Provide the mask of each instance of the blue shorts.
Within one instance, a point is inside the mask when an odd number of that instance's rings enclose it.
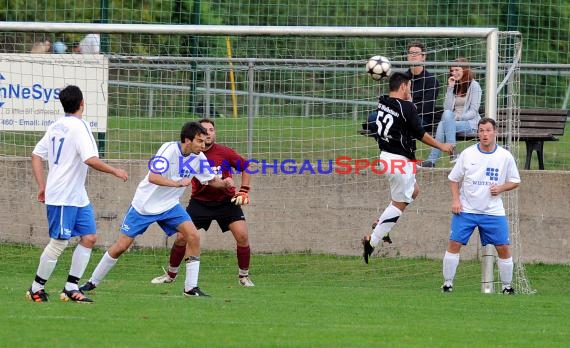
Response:
[[[46,205],[46,208],[50,238],[67,240],[73,237],[87,235],[96,233],[96,225],[93,207],[91,204],[84,207]]]
[[[184,222],[188,221],[192,221],[185,209],[178,203],[176,206],[167,211],[160,214],[152,215],[145,215],[139,214],[131,205],[129,208],[123,220],[120,231],[127,236],[134,238],[138,235],[143,234],[152,223],[157,222],[166,234],[167,236],[171,236],[177,232],[177,227]]]
[[[462,213],[458,214],[453,214],[451,221],[451,226],[450,239],[466,246],[476,226],[478,228],[482,245],[484,246],[488,244],[496,245],[510,245],[508,229],[508,222],[506,216],[498,216],[482,214]]]

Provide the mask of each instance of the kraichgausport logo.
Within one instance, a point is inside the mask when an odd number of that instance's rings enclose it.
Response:
[[[233,165],[227,160],[222,161],[221,165],[214,167],[214,163],[200,158],[198,163],[191,164],[198,157],[192,156],[188,158],[180,157],[178,161],[178,174],[182,177],[187,177],[198,174],[217,174],[222,171],[232,174],[239,174],[243,172],[250,174],[276,174],[293,175],[312,174],[316,175],[339,174],[343,175],[350,174],[358,174],[362,171],[369,169],[376,174],[405,174],[409,172],[416,175],[416,160],[391,159],[392,160],[378,159],[371,160],[358,158],[354,159],[348,156],[340,156],[335,159],[300,160],[290,159],[279,160],[255,159],[248,159],[244,161],[238,161]],[[172,164],[165,158],[161,156],[155,156],[149,160],[147,166],[152,173],[161,174],[167,172]]]

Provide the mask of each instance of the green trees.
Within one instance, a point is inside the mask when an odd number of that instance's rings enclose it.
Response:
[[[539,2],[528,0],[509,0],[499,3],[494,0],[475,0],[466,2],[450,0],[411,0],[406,2],[357,0],[318,0],[309,2],[290,0],[107,0],[79,2],[74,0],[0,0],[0,21],[47,22],[91,22],[102,17],[101,3],[106,3],[108,7],[106,22],[111,23],[186,24],[285,26],[325,26],[496,27],[502,30],[515,30],[521,32],[524,40],[522,63],[570,64],[570,2],[563,0],[547,0]],[[151,36],[115,35],[110,39],[108,53],[135,55],[212,56],[222,57],[226,55],[225,39],[216,37],[195,37],[171,35]],[[263,50],[268,57],[295,58],[307,45],[320,54],[310,58],[331,59],[361,59],[369,53],[371,38],[346,42],[339,40],[305,41],[293,38],[272,43]],[[550,98],[545,86],[553,87],[557,95],[563,94],[569,82],[555,73],[543,73],[537,70],[531,75],[523,76],[521,95],[532,95],[531,99],[520,100],[523,106],[535,105],[543,107],[558,103]],[[53,41],[62,38],[69,43],[80,40],[84,34],[70,33],[0,33],[0,50],[4,52],[28,52],[33,43],[47,38]],[[261,54],[256,45],[267,45],[268,41],[255,38],[247,38],[249,49],[237,40],[232,41],[236,56],[245,57]],[[380,40],[375,40],[376,47],[381,51],[386,43]],[[439,55],[431,59],[446,60],[447,56]],[[449,52],[450,57],[462,52]],[[315,44],[320,46],[318,50],[313,49]]]

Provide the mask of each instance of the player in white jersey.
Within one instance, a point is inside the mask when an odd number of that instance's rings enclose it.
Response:
[[[521,180],[515,161],[510,152],[496,144],[496,122],[490,118],[482,118],[478,123],[478,132],[479,142],[463,151],[460,155],[449,176],[452,199],[452,211],[450,239],[443,260],[443,271],[444,283],[442,287],[443,292],[453,292],[453,282],[459,261],[459,254],[462,246],[467,244],[475,228],[478,228],[482,245],[493,244],[498,252],[498,268],[504,294],[514,294],[515,290],[511,286],[513,270],[513,263],[509,245],[508,223],[503,205],[501,194],[514,189],[518,187]]]
[[[65,115],[49,126],[45,134],[35,147],[31,157],[33,174],[38,185],[37,200],[46,204],[47,215],[50,239],[41,256],[35,279],[27,293],[27,298],[35,302],[48,302],[48,295],[43,288],[54,270],[59,257],[72,237],[81,237],[73,254],[68,278],[60,297],[63,301],[93,302],[79,291],[78,284],[90,259],[91,250],[96,241],[96,227],[94,213],[85,188],[85,181],[89,167],[115,176],[125,181],[129,178],[125,171],[108,165],[99,159],[97,146],[88,123],[82,119],[84,103],[82,92],[78,87],[70,85],[61,90],[59,96]],[[47,160],[49,169],[46,183],[42,160]]]
[[[200,236],[188,213],[181,205],[179,201],[186,187],[190,185],[194,177],[202,183],[224,189],[234,187],[233,180],[229,178],[223,180],[216,176],[207,159],[203,153],[207,131],[199,122],[188,122],[182,128],[179,142],[170,142],[163,144],[157,153],[148,163],[149,171],[145,177],[139,184],[131,204],[123,220],[121,228],[121,234],[118,239],[106,252],[97,266],[88,282],[81,286],[81,291],[91,291],[97,286],[114,266],[119,258],[133,243],[136,236],[143,234],[152,223],[157,222],[169,237],[179,231],[187,240],[184,258],[186,262],[186,278],[184,286],[184,296],[208,296],[198,288],[198,280],[200,261]]]

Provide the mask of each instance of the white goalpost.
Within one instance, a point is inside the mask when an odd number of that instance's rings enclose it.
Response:
[[[56,96],[64,85],[75,84],[84,89],[87,117],[96,133],[102,157],[127,168],[133,181],[121,189],[103,176],[90,172],[88,187],[98,216],[99,246],[106,246],[114,241],[119,221],[147,167],[147,161],[164,141],[177,140],[182,122],[207,117],[215,119],[219,142],[236,149],[245,157],[275,163],[330,162],[334,166],[338,157],[370,161],[379,155],[376,143],[358,134],[361,123],[375,106],[379,94],[387,92],[386,81],[371,81],[364,68],[367,58],[379,54],[389,58],[395,71],[407,71],[406,45],[415,40],[426,44],[428,56],[425,66],[444,84],[451,61],[459,56],[466,57],[484,91],[484,113],[500,119],[511,132],[504,144],[518,159],[518,68],[522,43],[519,32],[499,32],[496,28],[324,27],[98,24],[0,22],[0,35],[20,44],[0,52],[0,162],[5,166],[5,184],[0,189],[0,199],[11,203],[0,206],[0,224],[0,242],[5,245],[42,245],[47,235],[42,209],[34,201],[35,187],[30,174],[29,155],[45,127],[63,113]],[[320,175],[295,172],[291,175],[281,172],[254,176],[252,195],[253,204],[245,209],[254,253],[315,252],[341,256],[357,256],[361,253],[359,239],[388,199],[387,182],[367,169],[359,173]],[[423,194],[394,230],[395,245],[379,252],[389,257],[424,257],[442,259],[449,228],[447,173],[451,165],[445,158],[443,167],[417,174]],[[48,37],[77,41],[89,32],[101,34],[101,54],[31,54],[31,45]],[[505,196],[515,262],[515,289],[521,293],[533,293],[525,273],[518,213],[518,195],[516,189]],[[493,250],[481,250],[474,239],[464,251],[466,258],[481,260],[481,277],[464,279],[468,285],[481,284],[482,293],[496,293]],[[216,226],[202,237],[204,250],[233,250],[232,235],[220,236]],[[154,230],[137,239],[137,246],[160,249],[172,243]],[[167,263],[166,251],[158,252],[155,262]],[[416,157],[427,157],[427,148],[419,144]],[[443,87],[435,104],[441,105],[445,94]]]

